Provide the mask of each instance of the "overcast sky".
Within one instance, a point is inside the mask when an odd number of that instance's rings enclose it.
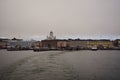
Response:
[[[36,38],[40,38],[38,37],[45,38],[47,34],[48,35],[51,30],[53,31],[57,38],[58,37],[67,37],[65,36],[72,37],[70,36],[74,37],[75,36],[84,38],[86,37],[90,38],[88,37],[95,35],[99,35],[99,37],[105,36],[110,37],[110,36],[120,38],[120,0],[0,0],[0,37],[4,37],[13,38],[11,37],[24,38],[26,37],[31,38],[29,37]]]

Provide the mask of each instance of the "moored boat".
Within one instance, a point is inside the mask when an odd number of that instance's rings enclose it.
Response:
[[[98,50],[99,49],[95,46],[94,46],[90,49],[94,51]]]

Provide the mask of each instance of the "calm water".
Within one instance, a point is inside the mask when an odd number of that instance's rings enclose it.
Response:
[[[107,51],[50,51],[42,52],[24,51],[10,51],[0,50],[0,65],[1,63],[0,70],[0,80],[120,80],[120,51],[111,51],[113,50]]]

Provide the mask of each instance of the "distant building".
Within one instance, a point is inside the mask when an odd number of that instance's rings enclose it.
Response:
[[[20,47],[23,51],[25,49],[26,50],[33,49],[34,43],[33,41],[20,41]]]
[[[53,49],[65,49],[67,46],[67,40],[55,39],[57,40],[43,40],[41,41],[42,45],[42,47],[46,47],[52,50]]]
[[[120,39],[118,39],[118,45],[120,48]]]
[[[7,44],[7,49],[10,50],[28,50],[33,48],[33,45],[34,41],[24,41],[21,39],[12,39],[8,41]]]
[[[78,50],[81,49],[93,49],[91,48],[96,47],[100,49],[113,49],[114,48],[113,41],[107,40],[91,40],[87,39],[87,40],[76,39],[72,40],[74,39],[69,39],[67,43],[67,48],[74,50],[75,48],[75,50],[78,49]]]
[[[42,40],[41,43],[42,43],[42,47],[46,47],[50,49],[56,49],[57,47],[57,40]]]
[[[96,40],[89,40],[87,44],[88,48],[90,49],[95,46],[96,48],[98,45],[98,41]]]
[[[88,41],[86,40],[74,39],[76,40],[71,39],[69,41],[68,39],[67,46],[69,49],[87,49],[87,45]]]
[[[54,36],[52,31],[51,30],[49,36],[47,36],[47,39],[41,41],[42,46],[43,48],[56,49],[57,47],[57,41],[55,36]]]
[[[104,39],[105,40],[89,40],[88,44],[87,44],[89,48],[91,48],[95,46],[101,49],[109,49],[114,48],[113,41]]]
[[[114,44],[116,47],[120,47],[120,39],[116,39],[114,42]]]
[[[20,48],[20,41],[24,41],[22,39],[12,38],[14,39],[10,39],[7,43],[7,48],[11,48],[9,47],[14,48],[19,46]]]
[[[69,41],[65,40],[57,40],[57,49],[66,49],[66,48],[68,44],[67,42]]]
[[[20,48],[20,41],[14,40],[9,40],[7,43],[7,49],[10,50],[19,50]]]
[[[41,47],[42,49],[42,45],[40,41],[35,41],[37,42],[34,42],[33,46],[33,50],[36,51],[38,50],[39,51]]]
[[[54,36],[52,31],[51,30],[49,36],[47,36],[47,40],[55,40],[56,38],[56,36]]]
[[[40,41],[37,41],[33,43],[34,47],[42,47],[42,45]]]
[[[7,43],[9,39],[6,39],[0,38],[0,49],[6,49],[7,47]]]

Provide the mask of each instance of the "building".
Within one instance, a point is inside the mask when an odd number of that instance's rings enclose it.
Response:
[[[50,49],[51,50],[64,50],[67,46],[67,40],[55,39],[57,40],[43,40],[41,41],[42,45],[42,47],[46,47]]]
[[[42,40],[41,43],[42,43],[42,47],[52,49],[50,50],[54,49],[57,49],[57,40]]]
[[[7,50],[19,50],[20,48],[20,41],[14,40],[9,40],[7,43]]]
[[[29,50],[33,49],[33,45],[34,41],[24,41],[21,39],[12,39],[8,41],[7,44],[7,50]]]
[[[62,49],[63,50],[64,48],[65,50],[68,44],[68,41],[66,40],[59,40],[61,39],[57,40],[57,49],[61,50]]]
[[[56,38],[56,36],[54,36],[52,31],[51,30],[49,36],[47,36],[47,40],[55,40]]]
[[[87,46],[90,50],[92,47],[97,47],[98,43],[98,41],[96,40],[88,40]]]
[[[33,50],[36,51],[40,51],[40,48],[42,48],[42,45],[40,41],[37,41],[33,43]]]
[[[100,40],[89,40],[88,44],[87,44],[89,49],[90,48],[91,48],[96,46],[97,48],[102,49],[113,49],[114,48],[113,41],[104,39]]]
[[[47,39],[41,41],[42,47],[43,48],[56,49],[57,48],[57,44],[56,37],[54,36],[52,31],[51,30],[48,37],[47,35]]]
[[[42,45],[40,41],[37,41],[33,43],[33,48],[34,50],[39,49],[43,46]]]
[[[34,46],[34,41],[20,41],[19,43],[21,50],[32,50]]]
[[[7,43],[9,39],[6,39],[0,38],[0,49],[6,49],[7,47]]]
[[[83,49],[87,49],[87,45],[88,41],[86,40],[75,39],[73,40],[74,39],[69,39],[67,43],[67,48],[72,49],[78,49],[76,50]]]
[[[120,48],[120,39],[116,40],[118,41],[118,45]]]
[[[34,47],[35,48],[36,47],[40,47],[38,48],[42,47],[42,45],[40,41],[37,41],[33,43]]]
[[[114,46],[116,47],[120,47],[120,39],[116,39],[114,42]]]

